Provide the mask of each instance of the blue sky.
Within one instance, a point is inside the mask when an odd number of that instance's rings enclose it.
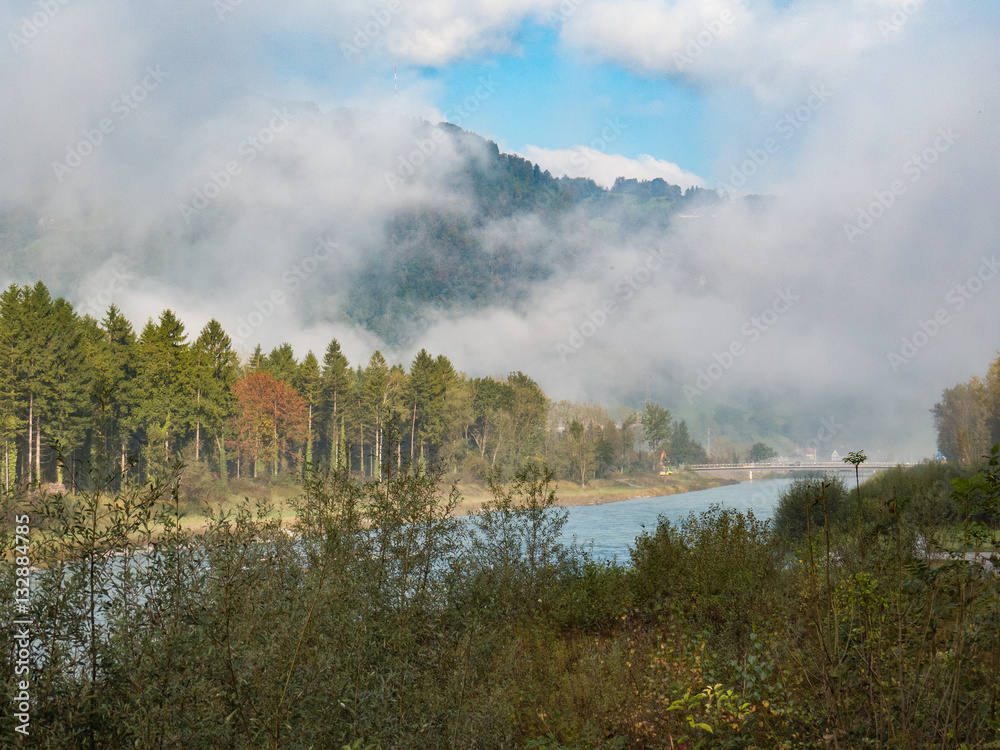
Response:
[[[588,61],[575,51],[562,48],[555,30],[527,23],[516,38],[518,48],[515,53],[494,55],[485,60],[459,62],[440,69],[421,69],[418,74],[440,83],[443,91],[436,104],[444,114],[455,112],[484,75],[493,76],[498,84],[495,94],[466,119],[462,127],[496,139],[509,150],[520,152],[530,145],[546,149],[561,149],[580,144],[634,158],[641,153],[672,161],[701,175],[710,169],[714,158],[705,96],[693,86],[684,86],[668,78],[638,75],[612,62]],[[611,142],[605,143],[602,134],[609,120],[619,122],[624,131]]]
[[[267,26],[270,52],[266,61],[277,93],[293,79],[303,95],[328,107],[345,105],[385,109],[391,102],[393,68],[399,71],[399,111],[431,120],[447,118],[466,129],[496,140],[502,148],[528,156],[555,173],[590,176],[607,185],[617,170],[641,179],[659,176],[680,184],[724,185],[746,152],[773,136],[776,123],[805,99],[813,85],[858,86],[858,78],[874,67],[903,70],[916,51],[951,42],[998,23],[999,9],[993,5],[919,0],[665,0],[415,0],[405,3],[345,0],[337,5],[287,11],[284,20]],[[794,171],[805,139],[794,138],[771,162],[754,190],[780,190],[782,180]],[[484,76],[495,84],[490,97],[470,100]],[[589,147],[588,170],[572,169],[573,157]],[[250,9],[241,5],[232,26],[250,18]],[[613,141],[604,138],[609,121],[618,125]],[[467,101],[475,103],[474,112],[462,109]],[[354,53],[341,52],[360,40]]]

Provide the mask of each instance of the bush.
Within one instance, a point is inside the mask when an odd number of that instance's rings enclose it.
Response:
[[[647,611],[656,611],[673,602],[677,604],[691,623],[717,636],[716,642],[728,649],[744,649],[753,626],[781,616],[778,603],[785,596],[784,575],[785,556],[783,546],[771,532],[768,523],[757,520],[751,511],[745,514],[714,505],[710,510],[698,515],[692,514],[677,527],[661,517],[655,533],[639,535],[631,555],[632,567],[630,571],[632,595],[637,606]]]
[[[856,500],[841,478],[828,475],[821,478],[816,476],[796,479],[789,488],[780,494],[773,516],[774,533],[794,544],[806,540],[808,507],[809,526],[814,534],[824,528],[825,522],[829,522],[831,529],[842,530],[855,518]],[[825,496],[825,513],[824,508],[824,492]]]

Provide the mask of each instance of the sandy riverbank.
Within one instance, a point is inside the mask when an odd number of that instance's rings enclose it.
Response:
[[[564,507],[597,505],[639,498],[656,497],[678,494],[739,483],[733,480],[723,479],[688,472],[683,472],[665,477],[652,475],[626,480],[593,480],[583,489],[577,483],[563,481],[554,483],[558,505]],[[462,496],[462,501],[456,509],[457,515],[466,515],[477,510],[491,497],[485,488],[474,484],[458,485]]]

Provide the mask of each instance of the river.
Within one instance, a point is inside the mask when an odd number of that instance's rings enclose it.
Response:
[[[699,514],[715,504],[741,511],[750,509],[759,520],[770,519],[781,492],[791,485],[793,479],[783,478],[750,482],[661,497],[643,498],[591,506],[568,507],[569,516],[563,531],[563,541],[570,542],[575,537],[578,543],[587,548],[593,543],[592,552],[599,559],[617,558],[619,562],[628,562],[629,550],[644,527],[651,532],[655,530],[660,514],[673,522],[677,522],[692,512]]]

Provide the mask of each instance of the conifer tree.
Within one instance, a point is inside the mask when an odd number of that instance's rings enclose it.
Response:
[[[321,398],[321,380],[319,363],[314,353],[310,350],[296,370],[292,384],[296,391],[306,401],[308,411],[304,463],[303,468],[305,472],[310,472],[314,461],[313,443],[314,439],[313,421]]]
[[[264,369],[282,382],[292,385],[296,375],[298,367],[292,346],[286,342],[272,349],[266,360]]]
[[[383,459],[383,443],[385,427],[389,414],[390,393],[389,386],[389,368],[381,352],[376,350],[372,355],[364,372],[364,383],[362,393],[363,412],[371,426],[372,440],[371,475],[380,479]]]
[[[111,305],[100,325],[90,358],[90,364],[94,371],[94,403],[102,413],[97,414],[102,453],[108,457],[117,454],[121,481],[125,480],[129,450],[138,426],[137,411],[141,396],[138,386],[137,353],[136,348],[137,340],[133,327],[116,306]]]
[[[169,309],[162,312],[158,324],[149,319],[141,334],[137,346],[139,361],[138,382],[143,398],[137,411],[141,431],[144,435],[147,467],[154,471],[165,471],[179,448],[184,426],[189,420],[193,411],[189,384],[191,380],[189,354],[184,326]]]
[[[324,358],[320,380],[319,421],[321,433],[325,433],[329,449],[329,463],[331,467],[340,467],[347,464],[345,415],[350,399],[351,368],[347,359],[341,351],[338,341],[334,338],[328,346]]]
[[[232,390],[238,376],[238,360],[230,338],[214,318],[202,330],[191,348],[190,365],[189,398],[193,398],[193,418],[195,426],[195,460],[200,460],[200,448],[203,437],[214,440],[218,451],[219,473],[224,482],[227,478],[228,472],[225,451],[225,428],[232,418],[234,401]]]

